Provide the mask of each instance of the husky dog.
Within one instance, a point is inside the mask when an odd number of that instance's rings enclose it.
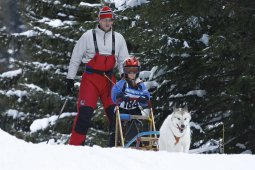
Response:
[[[191,139],[189,123],[191,119],[191,115],[188,111],[187,107],[183,108],[175,108],[174,106],[173,113],[166,118],[163,123],[160,129],[159,146],[159,151],[164,150],[170,152],[184,152],[188,153],[190,146]]]

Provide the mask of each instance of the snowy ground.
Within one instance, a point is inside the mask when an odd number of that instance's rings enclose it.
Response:
[[[212,154],[208,155],[202,154],[193,154],[173,153],[149,151],[141,151],[132,149],[112,148],[102,148],[98,146],[90,147],[79,147],[64,145],[58,145],[36,144],[28,143],[18,139],[1,130],[0,131],[0,169],[3,170],[132,170],[172,170],[176,169],[181,170],[223,170],[239,170],[243,169],[248,170],[254,170],[255,155],[246,154],[232,155],[228,155]]]

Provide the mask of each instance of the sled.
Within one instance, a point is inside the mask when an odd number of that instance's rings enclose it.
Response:
[[[120,113],[119,105],[117,103],[116,110],[116,122],[115,143],[115,147],[132,148],[138,149],[141,150],[152,150],[157,151],[158,149],[158,141],[159,131],[156,131],[153,110],[150,101],[147,101],[150,112],[148,116],[126,114]],[[138,133],[134,135],[133,136],[130,140],[126,140],[126,136],[123,132],[123,124],[128,124],[128,122],[130,126],[132,126],[132,122],[142,122],[146,123],[147,126],[143,127],[142,131],[141,128]],[[132,99],[130,100],[134,100],[136,99]],[[126,129],[128,128],[127,126]]]

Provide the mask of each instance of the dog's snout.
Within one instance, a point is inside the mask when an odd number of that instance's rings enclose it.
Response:
[[[181,128],[185,128],[185,125],[183,124],[182,123]]]

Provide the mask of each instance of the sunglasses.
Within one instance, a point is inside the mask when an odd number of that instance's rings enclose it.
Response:
[[[129,74],[134,73],[135,74],[139,73],[140,70],[139,67],[124,67],[124,72],[125,74]]]

